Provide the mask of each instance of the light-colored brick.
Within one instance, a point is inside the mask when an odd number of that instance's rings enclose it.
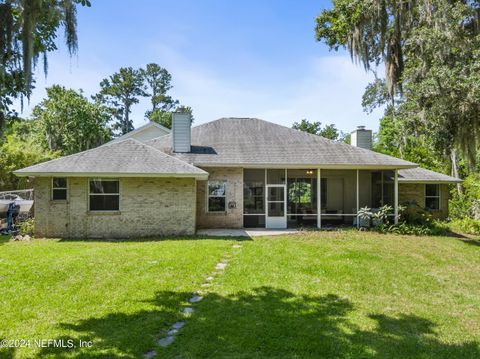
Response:
[[[207,210],[207,181],[197,181],[197,222],[198,228],[243,228],[243,168],[225,168],[202,168],[209,173],[209,181],[222,180],[226,181],[227,188],[226,205],[226,211],[221,213],[209,213]],[[235,203],[235,208],[229,208],[229,204]]]
[[[425,183],[399,183],[399,204],[403,204],[409,202],[415,201],[420,207],[425,208]],[[431,212],[434,218],[443,219],[448,218],[448,209],[450,192],[449,191],[449,185],[445,184],[440,184],[440,210]]]
[[[37,177],[34,184],[35,197],[36,237],[88,238],[133,238],[151,236],[174,235],[191,235],[195,233],[195,203],[196,187],[195,180],[191,178],[120,178],[120,211],[112,213],[88,212],[88,178],[75,177],[68,179],[68,201],[51,201],[51,178],[45,178]]]

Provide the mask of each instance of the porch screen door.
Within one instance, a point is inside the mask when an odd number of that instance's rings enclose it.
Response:
[[[286,185],[283,184],[277,185],[267,185],[266,198],[267,209],[266,216],[266,228],[275,229],[283,229],[287,227],[287,223],[286,210],[285,206],[286,204]]]

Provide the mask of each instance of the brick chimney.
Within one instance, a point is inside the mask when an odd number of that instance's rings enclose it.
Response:
[[[357,126],[357,129],[351,132],[351,145],[354,146],[370,150],[372,149],[372,130],[369,130],[365,129],[365,126]]]

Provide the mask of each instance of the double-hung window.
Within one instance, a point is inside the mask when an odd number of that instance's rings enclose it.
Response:
[[[226,181],[209,181],[208,184],[207,200],[207,204],[208,212],[226,212]]]
[[[120,196],[119,187],[119,179],[89,179],[89,211],[119,211],[119,200]]]
[[[53,177],[52,180],[52,200],[67,200],[67,178],[63,177]]]
[[[426,209],[433,210],[439,210],[440,208],[440,188],[439,184],[426,184],[425,187],[425,205]]]

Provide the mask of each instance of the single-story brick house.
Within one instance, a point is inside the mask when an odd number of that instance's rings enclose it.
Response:
[[[394,209],[393,219],[397,219],[399,203],[415,201],[438,217],[445,218],[448,214],[449,185],[459,181],[455,178],[420,168],[414,163],[371,151],[372,132],[360,127],[352,133],[351,146],[261,120],[248,118],[224,118],[191,128],[188,114],[174,114],[172,131],[147,124],[148,133],[143,133],[141,129],[97,148],[32,166],[16,171],[15,175],[31,177],[35,191],[36,236],[79,238],[119,238],[149,236],[194,234],[197,228],[231,228],[254,227],[279,228],[313,226],[356,225],[358,208],[366,206],[373,209],[389,203]]]

